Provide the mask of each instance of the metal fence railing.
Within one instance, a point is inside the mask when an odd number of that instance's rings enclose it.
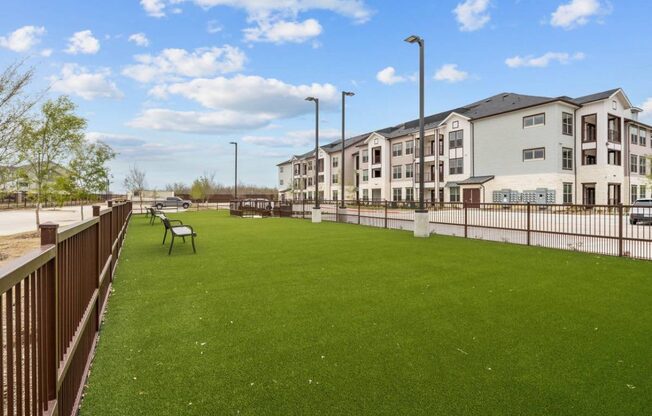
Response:
[[[114,204],[109,200],[109,208],[101,210],[99,206],[93,207],[93,218],[59,229],[57,224],[48,223],[40,225],[42,247],[0,268],[0,342],[4,351],[0,360],[0,386],[2,393],[0,404],[0,415],[35,415],[56,414],[69,416],[77,413],[98,333],[101,316],[105,307],[114,271],[131,213],[131,202]]]
[[[447,235],[601,254],[652,260],[652,207],[636,207],[629,205],[573,205],[518,203],[512,204],[447,202],[428,205],[430,233]],[[416,202],[369,201],[321,201],[322,220],[368,226],[413,231]],[[284,212],[291,212],[294,218],[311,218],[314,201],[298,201],[276,202]],[[634,209],[639,220],[633,221],[630,215]],[[267,216],[276,216],[272,212]]]

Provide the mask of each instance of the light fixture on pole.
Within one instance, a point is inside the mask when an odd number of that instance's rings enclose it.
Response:
[[[345,98],[354,96],[356,94],[354,92],[342,91],[342,118],[341,141],[341,173],[340,177],[341,185],[341,193],[340,197],[342,202],[341,205],[342,208],[346,208],[345,199],[345,140],[345,105],[346,101]]]
[[[308,97],[304,100],[314,102],[316,106],[315,109],[315,167],[314,177],[315,189],[315,204],[314,209],[316,210],[320,209],[319,192],[318,177],[319,143],[319,99],[314,97]]]
[[[238,143],[234,141],[233,141],[229,143],[235,146],[235,154],[234,183],[234,196],[237,201],[238,198],[237,188],[238,186],[238,167],[237,169],[238,161]]]
[[[420,142],[419,149],[419,161],[420,165],[419,174],[419,195],[418,208],[415,213],[415,222],[414,235],[420,237],[426,237],[429,235],[428,224],[428,215],[425,209],[424,170],[425,172],[424,159],[425,149],[424,126],[424,106],[425,96],[424,92],[425,74],[424,54],[425,42],[420,36],[412,35],[405,39],[406,42],[419,45],[419,62],[420,67],[419,72],[419,138]]]

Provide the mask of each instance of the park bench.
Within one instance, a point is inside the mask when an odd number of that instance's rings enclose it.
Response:
[[[192,244],[193,252],[196,253],[195,242],[194,240],[197,235],[194,231],[192,227],[188,225],[184,225],[180,220],[172,220],[168,218],[162,213],[160,217],[164,225],[165,231],[163,241],[164,245],[167,236],[168,230],[170,233],[172,238],[170,247],[168,253],[170,256],[174,243],[175,237],[181,237],[185,243],[185,237],[190,237]],[[178,223],[178,225],[173,225],[173,223]]]

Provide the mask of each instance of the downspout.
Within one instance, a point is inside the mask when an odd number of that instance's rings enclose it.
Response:
[[[577,180],[578,174],[577,167],[578,169],[577,160],[578,155],[577,150],[577,107],[574,111],[574,117],[573,140],[573,147],[574,179],[574,203],[577,204],[578,202],[578,185]],[[563,186],[562,188],[562,203],[563,201]],[[581,153],[579,156],[581,157]]]
[[[440,174],[439,173],[439,130],[438,126],[435,130],[435,139],[434,141],[435,145],[434,147],[436,160],[435,169],[436,167],[435,178],[435,203],[441,202],[439,199],[440,192],[439,191],[440,186],[439,179]]]
[[[471,132],[471,155],[470,153],[471,159],[471,177],[475,176],[475,168],[474,164],[475,160],[474,153],[474,125],[473,121],[470,120]]]

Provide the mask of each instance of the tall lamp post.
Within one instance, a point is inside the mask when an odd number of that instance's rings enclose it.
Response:
[[[234,141],[233,141],[229,143],[235,146],[235,163],[234,172],[235,170],[234,179],[234,196],[236,200],[238,199],[238,195],[237,191],[238,187],[238,167],[237,169],[238,161],[238,143]]]
[[[341,141],[341,179],[340,177],[341,185],[341,207],[346,209],[345,198],[345,139],[345,108],[346,102],[345,98],[348,96],[351,97],[356,94],[352,92],[342,91],[342,118]]]
[[[425,42],[420,36],[412,35],[405,39],[406,42],[419,45],[419,58],[420,62],[419,77],[419,124],[420,150],[419,161],[420,165],[419,174],[419,195],[418,208],[415,213],[415,224],[414,233],[415,237],[429,237],[428,222],[428,213],[425,208],[424,199],[424,173],[425,169],[424,162],[425,147],[424,128],[424,89],[425,75],[424,54]]]
[[[315,169],[314,173],[315,193],[315,204],[312,213],[312,222],[315,223],[321,222],[321,215],[319,193],[319,185],[318,178],[319,168],[318,164],[319,158],[319,98],[312,97],[308,97],[304,100],[310,101],[315,103]]]

